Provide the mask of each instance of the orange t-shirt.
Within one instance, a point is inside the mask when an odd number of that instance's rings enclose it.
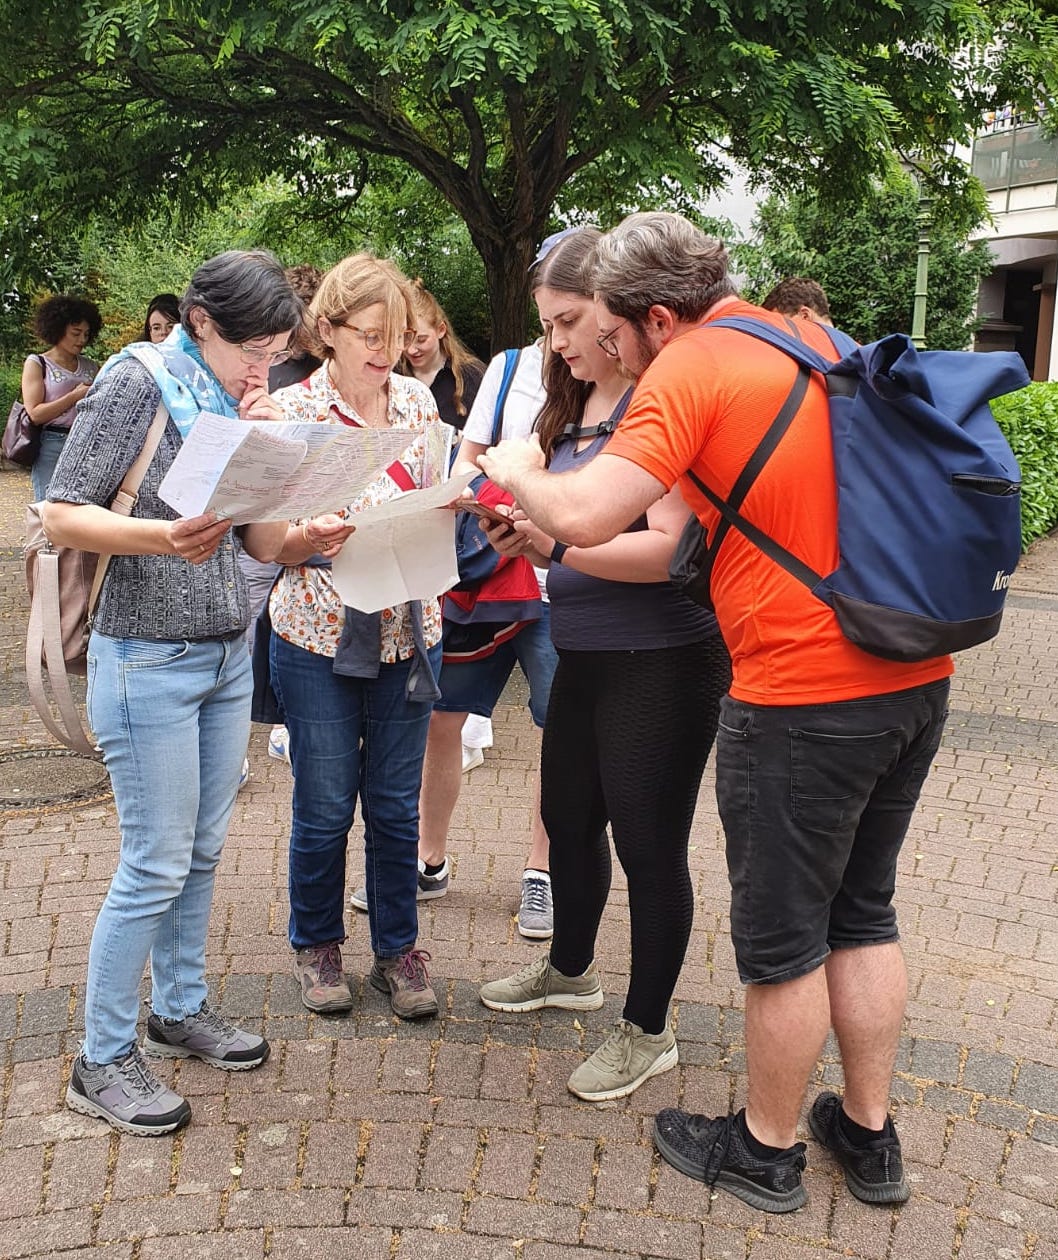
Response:
[[[725,498],[789,393],[798,369],[792,358],[733,329],[696,328],[678,336],[665,346],[640,379],[627,412],[605,452],[634,462],[668,487],[679,481],[682,495],[712,535],[721,517],[685,474],[689,468],[716,493]],[[954,669],[949,655],[915,663],[890,662],[862,651],[844,637],[830,608],[732,527],[720,549],[711,579],[715,611],[733,663],[733,697],[765,706],[826,703],[903,690],[948,676]],[[838,564],[837,497],[825,385],[814,373],[799,412],[742,504],[742,514],[816,571],[828,575]],[[706,321],[736,315],[766,320],[786,329],[784,318],[733,298],[711,309]],[[805,321],[797,326],[804,340],[830,359],[838,357],[824,330]]]

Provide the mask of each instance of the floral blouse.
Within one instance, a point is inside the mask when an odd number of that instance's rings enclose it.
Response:
[[[396,498],[408,488],[408,479],[416,487],[433,484],[445,476],[448,428],[440,422],[435,402],[428,388],[413,378],[390,373],[387,417],[392,428],[415,430],[423,435],[412,443],[389,470],[383,471],[338,515],[348,520],[360,511]],[[273,628],[284,640],[311,652],[332,657],[336,654],[344,623],[344,609],[328,567],[297,565],[284,568],[273,590],[269,607]],[[327,361],[301,383],[281,389],[274,394],[289,421],[360,425],[362,421],[331,383]],[[389,664],[414,656],[412,621],[407,604],[383,610],[381,617],[381,662]],[[422,600],[424,637],[427,647],[440,642],[442,630],[439,599]]]

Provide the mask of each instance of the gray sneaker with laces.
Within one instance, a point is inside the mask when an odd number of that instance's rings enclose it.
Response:
[[[123,1060],[108,1064],[90,1064],[80,1052],[74,1062],[66,1097],[67,1106],[80,1114],[102,1119],[120,1131],[137,1135],[156,1136],[171,1133],[187,1125],[191,1117],[191,1108],[186,1100],[159,1081],[145,1061],[137,1046]]]
[[[518,916],[518,931],[524,937],[531,939],[549,939],[553,934],[553,909],[550,877],[536,872],[527,872],[522,878],[521,898]]]
[[[647,1034],[639,1026],[622,1019],[617,1022],[614,1030],[592,1055],[573,1072],[567,1086],[570,1092],[588,1101],[604,1101],[623,1097],[631,1093],[647,1080],[676,1066],[678,1059],[677,1043],[671,1028],[667,1027],[659,1034]]]
[[[197,1013],[179,1021],[165,1021],[152,1011],[148,1017],[144,1050],[151,1055],[174,1058],[195,1057],[219,1069],[231,1071],[247,1070],[258,1067],[268,1059],[271,1047],[263,1037],[240,1029],[204,1003]]]
[[[581,976],[568,977],[551,967],[549,956],[545,955],[508,977],[487,983],[479,989],[479,998],[485,1006],[494,1010],[513,1012],[530,1011],[546,1007],[576,1010],[595,1010],[602,1006],[604,1000],[600,982],[594,961]]]

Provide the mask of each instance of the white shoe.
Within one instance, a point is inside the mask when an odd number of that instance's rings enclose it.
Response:
[[[238,783],[238,789],[241,790],[248,782],[250,775],[250,767],[248,758],[244,758],[243,764]]]
[[[268,743],[268,755],[273,758],[284,762],[289,765],[291,764],[289,745],[289,735],[285,725],[279,725],[272,728],[269,734]]]
[[[470,712],[465,720],[462,729],[462,741],[468,747],[487,748],[493,746],[494,738],[491,719]]]
[[[484,761],[484,755],[481,748],[471,748],[464,745],[462,748],[462,772],[466,773],[475,768],[482,765]]]

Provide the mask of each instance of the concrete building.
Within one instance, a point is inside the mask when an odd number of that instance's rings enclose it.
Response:
[[[975,350],[1016,349],[1022,356],[1034,380],[1058,380],[1058,327],[1055,320],[1055,295],[1058,276],[1058,138],[1047,136],[1038,121],[1024,121],[1007,109],[989,118],[983,131],[976,137],[971,156],[972,170],[985,187],[994,221],[975,234],[989,243],[995,257],[994,270],[980,285],[978,312],[985,320],[975,340]]]

